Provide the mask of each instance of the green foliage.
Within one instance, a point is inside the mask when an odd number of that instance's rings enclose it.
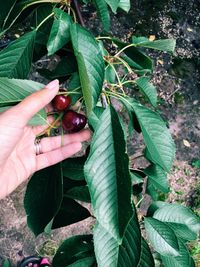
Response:
[[[70,26],[72,21],[70,16],[68,15],[63,11],[57,8],[56,7],[53,11],[55,16],[54,20],[49,37],[47,44],[48,55],[52,55],[55,53],[66,44],[69,42],[70,38]]]
[[[74,51],[77,61],[79,72],[80,81],[87,111],[87,114],[90,115],[97,102],[102,89],[104,76],[104,63],[103,58],[96,41],[89,31],[74,23],[71,27],[71,38]]]
[[[157,94],[155,86],[151,82],[151,75],[153,71],[153,60],[146,54],[145,49],[153,49],[173,53],[176,41],[171,39],[150,41],[147,37],[132,36],[129,41],[125,42],[113,37],[110,32],[110,12],[117,13],[120,9],[128,12],[130,8],[130,0],[93,0],[103,26],[103,31],[99,36],[95,36],[87,29],[78,23],[77,10],[68,5],[65,1],[55,0],[10,0],[0,4],[0,36],[13,27],[20,26],[25,16],[31,30],[0,51],[0,113],[16,104],[35,91],[39,90],[45,85],[27,80],[33,61],[44,56],[56,56],[58,63],[50,69],[42,68],[37,71],[49,80],[58,78],[72,99],[72,106],[74,110],[86,113],[88,118],[88,126],[94,132],[90,145],[90,150],[83,155],[68,159],[59,164],[35,173],[29,181],[26,192],[24,202],[29,227],[35,235],[78,222],[92,216],[97,220],[92,235],[73,236],[64,241],[58,249],[53,259],[53,267],[67,266],[74,267],[102,267],[155,267],[154,258],[146,240],[141,235],[141,226],[145,225],[145,234],[162,261],[163,267],[193,267],[194,262],[187,248],[187,242],[196,239],[200,228],[200,220],[187,208],[177,204],[172,204],[156,201],[158,192],[169,193],[167,174],[171,169],[175,155],[175,145],[165,123],[159,114],[157,103]],[[135,130],[141,135],[146,146],[139,156],[146,159],[148,167],[142,165],[137,169],[131,169],[127,152],[127,134],[134,135]],[[40,125],[47,121],[47,114],[45,110],[41,110],[30,121],[30,125]],[[144,198],[148,193],[153,201],[149,208],[146,216],[139,211],[138,207]],[[79,201],[91,203],[92,215]],[[59,120],[62,114],[55,114],[55,120]],[[110,51],[109,46],[114,46],[115,51]],[[50,125],[51,135],[55,125]],[[128,115],[124,121],[122,114]],[[87,4],[91,1],[79,1]],[[194,166],[198,167],[198,160]]]
[[[31,67],[32,59],[33,48],[36,31],[32,31],[24,35],[22,38],[18,39],[12,43],[10,45],[0,52],[0,62],[1,60],[0,69],[0,77],[4,77],[15,78],[23,79],[27,78],[28,75]]]
[[[7,259],[3,261],[2,266],[3,267],[10,267],[11,266],[9,260]]]

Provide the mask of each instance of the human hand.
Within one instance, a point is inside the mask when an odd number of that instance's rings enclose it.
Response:
[[[40,143],[42,154],[36,155],[35,147],[34,143],[37,135],[44,130],[44,126],[37,126],[35,127],[27,126],[27,122],[40,110],[45,107],[51,107],[48,105],[58,92],[59,88],[59,84],[58,80],[54,80],[43,89],[34,93],[26,98],[19,104],[0,114],[0,147],[1,151],[0,156],[0,199],[11,193],[15,189],[33,173],[41,169],[55,164],[71,156],[81,150],[81,142],[88,140],[90,137],[90,133],[88,129],[77,133],[64,135],[62,139],[62,146],[60,136],[42,138]]]

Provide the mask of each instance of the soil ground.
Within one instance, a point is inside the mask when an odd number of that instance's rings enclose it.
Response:
[[[155,35],[156,39],[163,38],[175,38],[177,43],[175,56],[170,56],[164,53],[149,53],[155,60],[155,69],[153,79],[152,79],[158,90],[159,94],[160,111],[163,117],[168,121],[170,130],[174,138],[177,148],[176,159],[172,170],[169,176],[169,180],[171,185],[171,191],[167,197],[170,202],[178,201],[190,207],[200,214],[200,182],[199,177],[200,169],[193,166],[196,161],[200,159],[199,145],[200,143],[200,123],[199,119],[200,111],[200,96],[199,92],[200,84],[199,62],[200,46],[199,32],[200,20],[200,1],[196,0],[187,1],[163,0],[161,1],[149,0],[133,1],[131,12],[127,15],[121,13],[112,17],[112,31],[115,36],[125,38],[131,34],[139,36],[146,36]],[[27,255],[31,255],[37,253],[48,256],[52,256],[61,241],[67,237],[76,233],[87,233],[91,231],[92,223],[92,219],[88,219],[75,225],[59,230],[53,231],[51,236],[40,235],[39,237],[35,238],[26,225],[26,217],[23,208],[23,198],[26,184],[22,184],[12,195],[0,201],[0,267],[1,265],[1,259],[10,258],[14,267],[18,258],[18,252],[22,251]],[[96,33],[100,26],[96,20],[91,15],[87,20],[86,24]],[[90,10],[96,16],[95,12],[92,7],[89,11],[86,7],[83,11],[84,16],[87,17]],[[195,253],[196,262],[200,261],[200,255]],[[200,243],[196,242],[193,247],[199,247]],[[37,78],[37,73],[34,74]],[[135,141],[130,140],[130,143]]]

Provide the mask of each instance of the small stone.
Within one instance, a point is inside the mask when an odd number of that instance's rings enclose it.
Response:
[[[183,142],[184,146],[189,147],[191,147],[190,143],[185,139],[183,139]]]

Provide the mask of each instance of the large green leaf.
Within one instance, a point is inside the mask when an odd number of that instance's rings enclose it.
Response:
[[[157,106],[157,93],[156,89],[153,85],[153,84],[149,82],[149,78],[147,77],[142,77],[140,78],[135,81],[137,85],[143,93],[147,98],[154,108],[155,107]]]
[[[18,103],[21,101],[26,97],[32,93],[41,89],[45,86],[44,85],[40,83],[29,80],[12,79],[6,78],[0,78],[0,107],[6,106],[10,106]]]
[[[61,48],[70,41],[70,26],[72,22],[71,16],[70,16],[65,12],[57,8],[55,8],[54,11],[55,16],[54,17],[54,21],[51,30],[49,38],[47,45],[48,55],[51,55],[58,51]]]
[[[87,218],[90,217],[90,213],[87,209],[82,206],[77,202],[72,199],[69,198],[64,196],[61,204],[60,208],[57,213],[53,219],[52,224],[52,229],[54,229],[62,227],[78,222]]]
[[[36,31],[33,31],[26,34],[20,38],[13,42],[7,47],[0,51],[0,77],[19,78],[23,79],[28,77],[29,72],[31,67],[34,42]]]
[[[75,267],[90,267],[95,261],[94,253],[93,248],[92,235],[81,235],[77,236],[74,236],[69,238],[64,241],[58,249],[53,259],[52,266],[53,267],[68,267],[66,266]],[[84,263],[85,265],[82,264]]]
[[[139,38],[134,36],[133,38],[132,36],[132,42],[137,46],[145,47],[146,48],[150,48],[158,50],[170,52],[174,52],[176,43],[176,40],[174,39],[166,39],[160,40],[150,41],[146,38],[143,38],[143,40],[140,36]]]
[[[104,77],[104,69],[105,69],[103,57],[97,42],[91,34],[91,33],[77,24],[73,24],[71,27],[71,37],[74,50],[78,65],[80,80],[86,107],[88,116],[91,113],[93,108],[95,107],[102,89]]]
[[[25,196],[24,203],[25,210],[27,215],[27,219],[28,225],[35,235],[42,233],[45,229],[46,226],[50,223],[57,213],[60,207],[62,200],[62,178],[63,180],[61,166],[62,165],[58,164],[37,172],[32,176],[28,184]]]
[[[168,204],[170,205],[166,205],[160,208],[154,213],[153,217],[161,221],[171,223],[177,224],[177,228],[178,226],[178,224],[183,224],[189,228],[192,232],[198,234],[200,230],[200,220],[189,208],[176,204]]]
[[[129,44],[130,45],[129,43],[125,43],[118,39],[114,38],[112,38],[112,41],[120,48],[118,49],[123,49],[123,51],[124,55],[119,55],[135,70],[142,71],[142,73],[150,72],[150,73],[152,72],[153,64],[151,58],[146,55],[137,48],[132,46],[130,48]]]
[[[122,244],[119,244],[115,238],[99,223],[95,227],[94,232],[94,236],[95,254],[97,259],[97,263],[99,267],[130,267],[137,266],[140,260],[141,250],[141,235],[136,215],[130,221],[125,231],[123,239]]]
[[[89,157],[85,165],[85,176],[90,192],[94,213],[97,219],[105,229],[109,233],[119,242],[120,242],[128,222],[132,216],[131,195],[131,182],[129,170],[129,161],[127,156],[123,130],[118,116],[115,110],[111,107],[107,107],[100,118],[99,123],[95,131],[91,144]]]
[[[105,0],[110,7],[115,14],[119,5],[120,0]]]
[[[120,0],[118,7],[127,12],[129,12],[131,6],[130,1],[131,0]]]
[[[144,140],[151,156],[153,162],[161,166],[167,173],[171,169],[175,155],[175,146],[171,136],[164,122],[158,114],[136,102],[132,100],[132,107],[136,115],[143,133]]]
[[[104,30],[108,32],[110,28],[110,17],[108,7],[105,0],[94,0],[95,5],[97,9],[99,16],[101,19]]]
[[[141,255],[139,263],[137,267],[155,267],[154,259],[152,255],[151,251],[146,241],[142,238],[141,246],[142,244],[141,250],[142,248],[141,253]]]
[[[193,240],[196,240],[197,238],[197,234],[192,231],[183,223],[173,223],[167,222],[166,224],[171,227],[174,231],[176,233],[177,237],[179,237],[186,241],[191,240],[189,241]]]
[[[155,250],[162,255],[167,256],[178,256],[179,254],[179,249],[178,240],[173,230],[166,224],[153,218],[147,217],[149,218],[145,218],[144,223],[145,221],[145,227],[147,234],[148,237]]]
[[[157,165],[152,164],[151,166],[147,167],[144,171],[144,172],[148,177],[149,182],[157,189],[165,193],[168,193],[169,191],[169,184],[167,179],[167,175],[165,171],[160,167]]]
[[[185,244],[180,240],[179,241],[179,253],[180,255],[175,257],[169,256],[161,256],[162,261],[164,265],[164,267],[195,267],[195,264],[193,258],[191,257],[189,252]]]

